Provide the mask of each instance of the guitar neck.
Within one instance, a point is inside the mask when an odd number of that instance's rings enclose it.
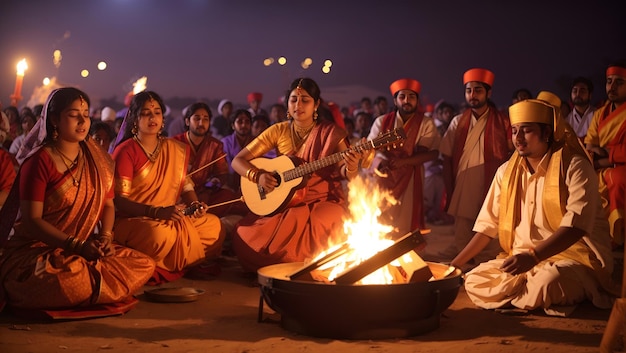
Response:
[[[292,169],[287,171],[283,174],[283,178],[288,181],[299,178],[312,173],[318,170],[336,163],[340,161],[344,158],[345,153],[349,151],[362,151],[372,149],[373,145],[371,145],[369,141],[365,144],[356,145],[350,148],[340,152],[335,153],[319,160],[304,164]]]

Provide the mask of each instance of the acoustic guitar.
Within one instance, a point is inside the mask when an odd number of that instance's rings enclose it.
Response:
[[[299,157],[283,155],[273,158],[257,158],[250,160],[251,164],[260,169],[272,174],[278,182],[277,188],[270,192],[266,192],[262,186],[249,180],[245,177],[241,176],[241,189],[244,201],[252,212],[260,216],[272,215],[280,211],[285,207],[290,204],[295,192],[306,184],[306,177],[316,171],[336,163],[342,160],[347,151],[354,151],[358,152],[386,147],[393,148],[400,146],[406,138],[406,134],[403,128],[398,128],[381,134],[374,139],[363,143],[359,143],[345,150],[312,162],[304,163]]]

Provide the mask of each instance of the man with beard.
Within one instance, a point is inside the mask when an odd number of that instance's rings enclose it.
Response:
[[[576,134],[579,138],[584,139],[595,110],[595,108],[590,104],[593,90],[593,83],[588,78],[582,77],[578,77],[573,80],[573,82],[570,95],[574,108],[566,117],[566,121],[570,124]]]
[[[382,187],[391,191],[392,195],[399,203],[384,211],[383,218],[395,226],[400,237],[410,231],[420,228],[425,228],[423,205],[423,163],[438,158],[437,148],[441,139],[433,119],[424,115],[419,109],[419,96],[421,85],[417,80],[405,78],[397,80],[390,85],[390,90],[394,99],[395,111],[379,116],[373,124],[367,140],[375,139],[380,133],[397,128],[404,128],[407,137],[402,146],[388,151],[377,151],[370,169],[374,174]]]
[[[625,61],[609,66],[606,72],[606,89],[608,100],[605,105],[600,108],[595,112],[584,140],[588,151],[593,155],[594,165],[599,177],[599,184],[603,205],[607,213],[614,245],[624,245],[624,214],[626,187],[626,65]]]
[[[224,146],[223,150],[226,155],[227,163],[229,167],[229,184],[232,189],[238,192],[240,191],[240,176],[233,169],[231,165],[233,159],[253,138],[251,131],[252,119],[251,113],[245,109],[239,109],[234,114],[232,118],[232,127],[234,131],[232,134],[225,137],[221,140]]]
[[[224,155],[222,142],[211,136],[210,125],[212,114],[208,105],[202,102],[198,102],[189,106],[185,113],[184,121],[186,132],[174,136],[173,138],[190,146],[191,151],[188,174],[193,173],[190,177],[194,184],[194,188],[199,200],[209,205],[220,203],[236,198],[235,194],[230,190],[226,188],[228,179],[228,165]],[[211,213],[221,217],[225,216],[231,207],[227,205],[211,209]],[[207,167],[210,163],[214,163]]]
[[[490,99],[494,77],[491,71],[480,68],[474,68],[465,72],[463,79],[465,90],[465,98],[469,108],[452,120],[442,140],[439,151],[443,156],[443,173],[447,196],[446,206],[449,214],[455,217],[455,243],[439,255],[448,258],[455,256],[459,250],[465,247],[474,234],[472,230],[475,221],[492,179],[498,167],[508,159],[513,148],[510,138],[510,123],[508,117],[497,109]],[[493,258],[500,250],[498,244],[495,240],[473,260],[477,263]]]

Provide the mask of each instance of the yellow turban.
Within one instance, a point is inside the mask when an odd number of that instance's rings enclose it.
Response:
[[[523,123],[544,123],[553,126],[554,123],[555,109],[553,105],[549,104],[542,100],[536,99],[529,99],[513,104],[509,109],[510,121],[512,125]]]
[[[560,98],[555,94],[551,92],[547,91],[542,91],[538,93],[537,98],[538,100],[542,100],[551,105],[556,109],[560,109],[562,102]]]

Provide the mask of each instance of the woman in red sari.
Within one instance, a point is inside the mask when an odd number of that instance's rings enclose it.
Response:
[[[341,183],[342,179],[350,179],[357,175],[361,153],[348,151],[340,162],[318,170],[310,175],[305,187],[306,193],[301,202],[273,215],[261,217],[249,213],[239,224],[233,240],[233,247],[245,271],[256,271],[258,268],[278,263],[304,261],[311,258],[323,250],[343,239],[343,217],[346,213],[346,200]],[[246,176],[269,194],[279,183],[271,173],[255,167],[250,161],[274,149],[281,155],[293,155],[307,162],[313,162],[349,148],[346,131],[335,124],[323,119],[318,119],[317,110],[320,104],[320,90],[316,82],[308,78],[293,80],[286,97],[288,104],[288,121],[277,123],[265,130],[237,154],[232,163],[233,168],[240,176]]]
[[[204,265],[204,260],[214,258],[220,254],[224,235],[219,218],[212,214],[206,213],[206,204],[199,202],[191,181],[186,174],[190,156],[189,147],[182,142],[161,136],[164,125],[163,115],[165,104],[159,95],[151,91],[144,91],[133,96],[113,154],[115,162],[115,204],[118,211],[115,227],[115,239],[121,243],[145,253],[155,260],[160,275],[165,277],[160,280],[173,280],[194,265]],[[194,206],[194,210],[187,213],[184,209]]]
[[[5,250],[0,258],[0,276],[2,287],[0,294],[11,307],[18,309],[36,309],[41,310],[69,308],[88,311],[90,307],[125,302],[144,285],[154,270],[155,263],[144,254],[112,243],[114,218],[113,191],[113,162],[88,136],[90,123],[89,112],[89,99],[86,94],[76,88],[60,88],[51,93],[43,111],[43,116],[29,134],[17,157],[21,167],[9,199],[0,216],[0,244]],[[114,304],[108,314],[119,314]],[[14,232],[7,241],[11,227]]]

